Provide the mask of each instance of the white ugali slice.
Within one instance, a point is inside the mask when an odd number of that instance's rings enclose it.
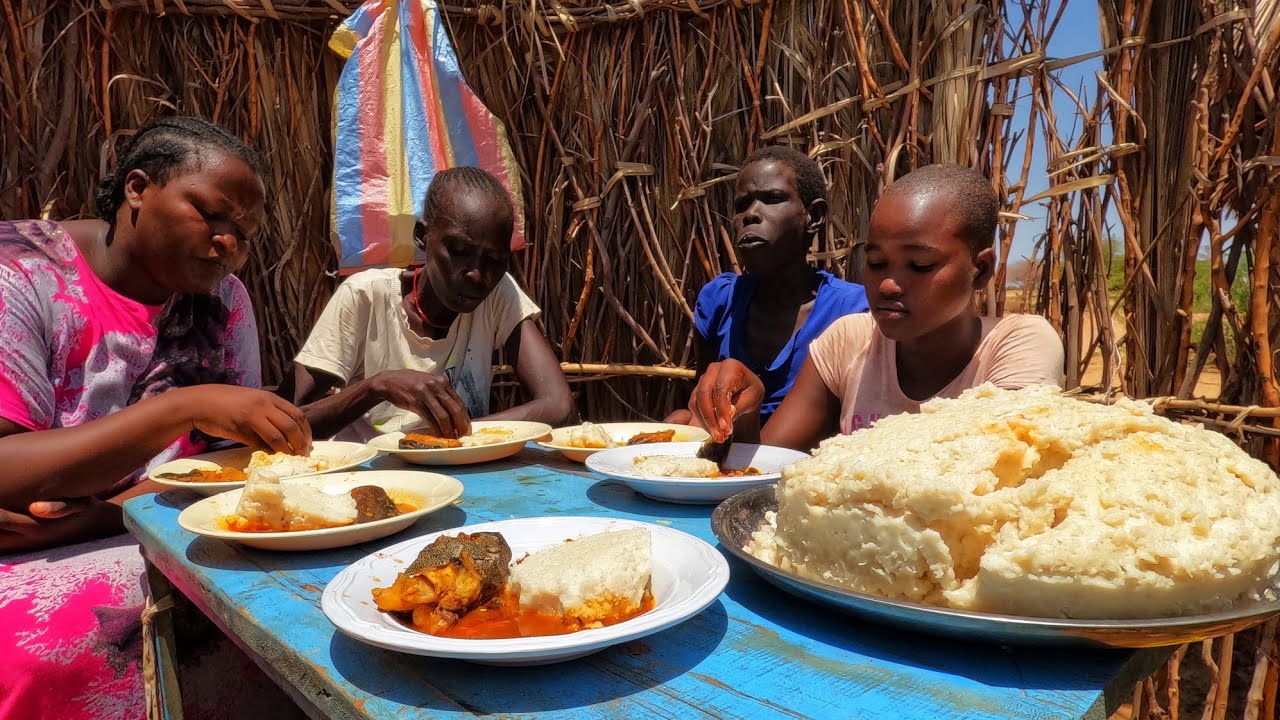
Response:
[[[308,485],[286,485],[284,498],[291,529],[304,529],[337,527],[353,523],[357,516],[356,502],[350,494],[330,495]]]
[[[235,513],[243,522],[260,530],[279,531],[305,530],[343,526],[353,523],[357,516],[355,500],[348,494],[328,495],[308,485],[282,483],[276,472],[268,470],[253,470],[242,492]]]
[[[586,422],[581,425],[570,430],[567,439],[567,444],[573,447],[599,449],[614,447],[615,443],[604,429],[590,422]]]
[[[257,520],[267,527],[273,529],[283,529],[287,527],[287,520],[284,499],[284,489],[277,474],[271,471],[255,469],[251,471],[236,508],[235,514],[243,518]]]
[[[583,627],[598,627],[606,619],[635,613],[639,610],[650,582],[651,570],[651,539],[647,529],[635,529],[603,533],[573,540],[529,555],[512,567],[509,584],[519,591],[521,607],[539,612],[561,615]]]
[[[719,474],[718,466],[712,461],[695,457],[666,455],[651,455],[638,457],[633,460],[633,466],[636,473],[648,477],[685,478],[693,478],[714,477]]]

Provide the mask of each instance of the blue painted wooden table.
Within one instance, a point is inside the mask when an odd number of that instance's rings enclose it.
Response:
[[[960,643],[863,623],[781,593],[729,555],[732,578],[722,597],[701,614],[672,629],[571,662],[543,667],[501,669],[395,653],[364,645],[337,632],[319,609],[322,589],[343,567],[374,551],[412,536],[478,522],[543,515],[615,516],[663,523],[715,543],[709,524],[711,508],[657,503],[532,446],[507,462],[443,469],[463,481],[466,491],[457,505],[426,517],[401,534],[361,546],[309,553],[272,553],[192,535],[176,526],[178,512],[198,498],[185,490],[142,496],[125,503],[126,522],[140,541],[149,562],[227,632],[314,718],[446,718],[486,714],[567,718],[892,718],[930,720],[945,718],[1103,718],[1140,676],[1154,669],[1168,653],[1015,649]],[[371,462],[378,469],[413,468],[390,457]]]

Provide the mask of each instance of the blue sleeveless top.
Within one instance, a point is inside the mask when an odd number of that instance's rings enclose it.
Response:
[[[869,307],[863,286],[836,278],[826,271],[819,271],[820,282],[811,312],[805,322],[767,366],[753,363],[746,350],[746,329],[748,307],[755,291],[756,280],[752,275],[722,274],[713,279],[700,291],[695,309],[695,328],[704,340],[715,349],[716,361],[732,358],[743,363],[762,379],[765,390],[765,398],[761,408],[761,421],[767,421],[790,390],[798,373],[808,356],[809,346],[832,322],[845,315],[868,311]]]

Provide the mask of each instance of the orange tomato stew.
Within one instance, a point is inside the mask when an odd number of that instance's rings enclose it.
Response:
[[[444,637],[463,639],[500,639],[568,634],[585,628],[574,621],[562,616],[520,609],[517,594],[505,593],[498,598],[462,616],[457,623],[432,634]],[[631,613],[624,613],[606,618],[600,623],[604,626],[613,625],[633,618],[653,609],[655,603],[651,593],[646,592],[639,609]],[[415,629],[426,632],[426,628],[415,625]]]

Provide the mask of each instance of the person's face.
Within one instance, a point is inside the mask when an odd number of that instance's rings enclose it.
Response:
[[[960,231],[960,222],[946,211],[945,204],[926,196],[887,196],[879,201],[872,212],[863,279],[874,320],[885,336],[898,341],[911,340],[925,335],[973,309],[973,293],[988,281],[992,272],[994,251],[988,248],[974,254]]]
[[[448,309],[459,314],[473,312],[498,284],[508,268],[513,220],[507,210],[496,211],[482,193],[462,192],[448,201],[430,224],[420,220],[415,228],[415,234],[426,253],[425,272],[433,290]]]
[[[226,276],[239,270],[247,260],[250,245],[256,241],[264,212],[265,192],[261,179],[245,162],[231,153],[206,150],[189,161],[189,166],[175,170],[164,184],[156,183],[141,170],[134,170],[126,177],[122,212],[132,213],[134,256],[155,283],[170,293],[210,294]]]
[[[803,260],[807,252],[810,236],[818,230],[825,218],[826,201],[814,200],[808,209],[801,199],[794,171],[789,165],[773,160],[763,160],[748,164],[741,169],[735,186],[733,225],[735,243],[747,271],[760,271],[794,262],[797,257]]]

